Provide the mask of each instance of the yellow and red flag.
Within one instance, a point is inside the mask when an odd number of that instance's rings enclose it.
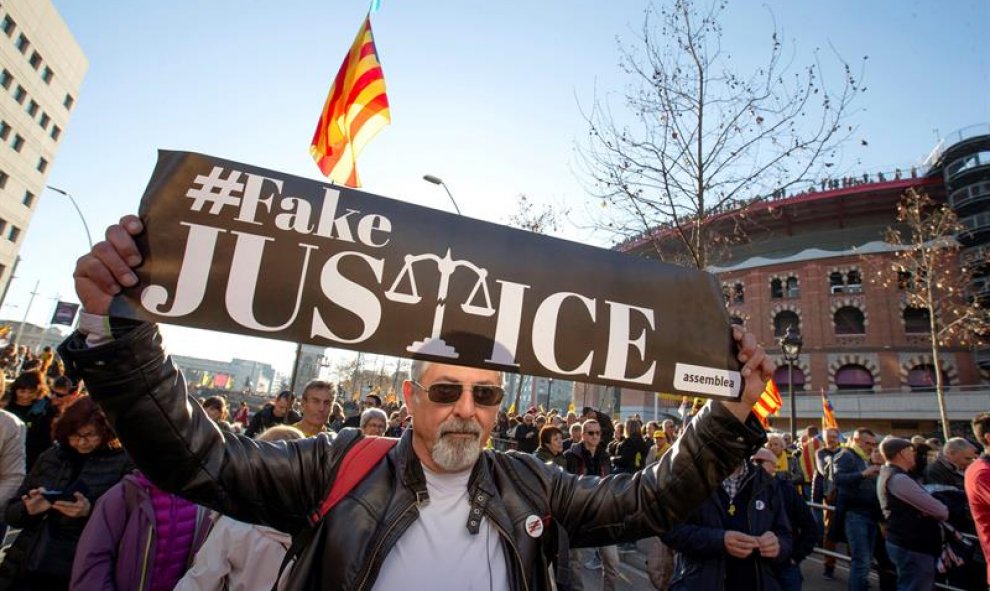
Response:
[[[782,400],[778,388],[772,379],[770,379],[760,397],[754,405],[753,410],[756,415],[765,428],[769,426],[768,421],[768,417],[776,414],[782,405]]]
[[[834,409],[823,387],[821,392],[823,412],[822,423],[822,430],[833,429],[839,430],[838,423],[834,413]]]
[[[356,167],[356,159],[366,144],[384,127],[390,123],[390,113],[384,78],[374,42],[369,13],[366,17],[332,84],[311,143],[310,151],[322,173],[336,183],[352,187],[361,187]]]

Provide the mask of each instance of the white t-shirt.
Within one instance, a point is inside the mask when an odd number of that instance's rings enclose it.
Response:
[[[419,517],[404,533],[385,558],[373,591],[411,590],[452,591],[504,591],[509,588],[506,562],[498,531],[483,517],[478,535],[471,535],[467,528],[470,506],[467,486],[471,470],[453,474],[433,473],[424,466],[429,502],[419,509]]]

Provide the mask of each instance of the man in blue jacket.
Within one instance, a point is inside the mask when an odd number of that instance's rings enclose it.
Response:
[[[877,444],[875,433],[868,429],[859,427],[854,433],[851,444],[833,458],[834,482],[837,490],[836,513],[836,527],[828,533],[835,542],[847,540],[852,561],[849,576],[849,591],[865,591],[868,586],[868,578],[881,516],[876,484],[880,466],[871,464],[870,457]]]
[[[739,466],[693,515],[661,538],[675,553],[675,570],[669,591],[705,591],[721,589],[744,591],[777,591],[781,590],[774,568],[787,564],[792,548],[791,528],[786,513],[785,505],[773,477],[761,468],[747,462]]]

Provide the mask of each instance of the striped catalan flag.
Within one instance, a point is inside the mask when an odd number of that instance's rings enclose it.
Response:
[[[754,405],[753,410],[765,428],[768,427],[768,419],[770,415],[775,415],[782,405],[782,399],[778,389],[774,381],[770,379],[760,397]]]
[[[831,403],[825,390],[822,387],[821,392],[823,412],[822,421],[822,430],[833,429],[840,429],[834,413],[834,408]]]
[[[384,78],[374,42],[369,13],[366,17],[332,84],[311,143],[310,151],[322,173],[335,183],[357,188],[361,186],[356,166],[356,159],[364,147],[379,131],[390,123],[390,113]]]

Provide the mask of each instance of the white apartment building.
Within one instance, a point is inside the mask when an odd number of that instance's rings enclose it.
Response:
[[[5,0],[0,3],[0,303],[5,296],[23,240],[73,111],[84,76],[88,68],[88,61],[69,29],[49,0]]]

